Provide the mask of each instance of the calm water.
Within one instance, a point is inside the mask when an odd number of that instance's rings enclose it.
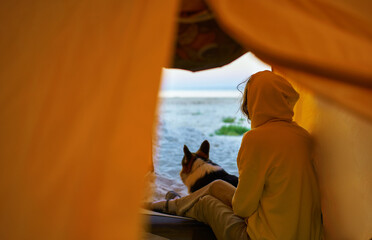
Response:
[[[187,145],[192,152],[197,151],[201,143],[205,140],[210,141],[210,159],[217,163],[230,173],[237,175],[236,157],[240,146],[242,136],[218,136],[213,132],[224,125],[229,125],[221,120],[225,117],[235,117],[235,123],[248,127],[250,127],[239,111],[239,98],[235,97],[223,98],[216,98],[212,96],[202,97],[162,98],[159,105],[157,134],[154,147],[155,171],[157,176],[156,185],[155,200],[163,199],[166,192],[172,190],[179,192],[183,195],[187,194],[187,189],[183,184],[179,176],[183,154],[183,146]]]

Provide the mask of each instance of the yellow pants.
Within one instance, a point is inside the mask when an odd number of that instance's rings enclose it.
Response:
[[[237,239],[248,240],[250,239],[246,231],[246,224],[244,219],[234,214],[231,205],[231,201],[236,188],[230,184],[221,180],[217,180],[191,194],[181,198],[169,201],[167,209],[166,208],[167,203],[164,201],[153,203],[151,207],[154,210],[159,210],[178,215],[190,217],[207,224],[211,227],[215,235],[218,240],[232,240]]]

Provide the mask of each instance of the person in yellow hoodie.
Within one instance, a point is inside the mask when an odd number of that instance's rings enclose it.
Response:
[[[242,112],[250,119],[252,130],[244,135],[238,155],[237,161],[239,172],[239,182],[236,189],[231,185],[221,180],[215,181],[201,189],[185,197],[173,200],[153,203],[151,209],[191,217],[210,225],[217,238],[230,240],[237,239],[260,239],[307,240],[320,239],[322,234],[320,200],[316,176],[312,162],[312,142],[309,133],[292,120],[294,106],[300,96],[286,80],[270,71],[262,71],[251,76],[245,88],[241,108]]]

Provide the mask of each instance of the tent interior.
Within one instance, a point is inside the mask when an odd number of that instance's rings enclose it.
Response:
[[[140,239],[148,219],[139,213],[149,184],[144,176],[152,169],[152,139],[162,67],[172,67],[180,13],[188,7],[184,2],[172,0],[154,1],[150,0],[106,1],[26,1],[0,2],[0,51],[0,102],[1,106],[0,129],[1,196],[0,235],[2,239]],[[295,110],[295,120],[312,134],[316,144],[314,158],[320,187],[325,239],[370,239],[372,235],[372,147],[372,30],[372,4],[369,0],[315,1],[297,1],[207,0],[207,5],[219,27],[246,51],[250,51],[293,84],[301,96]],[[239,55],[235,48],[229,59],[211,67],[217,67],[233,60]]]

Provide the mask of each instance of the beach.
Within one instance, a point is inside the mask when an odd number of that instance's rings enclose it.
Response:
[[[249,128],[250,126],[242,115],[239,109],[240,104],[240,100],[238,96],[218,97],[200,94],[196,97],[191,96],[175,97],[160,97],[158,107],[157,119],[158,119],[156,131],[154,138],[154,165],[156,178],[155,185],[154,200],[159,200],[164,199],[165,193],[171,190],[178,192],[183,196],[187,194],[187,190],[180,178],[179,173],[182,170],[181,161],[183,157],[183,146],[187,145],[191,152],[196,152],[203,141],[208,140],[210,144],[210,159],[225,169],[228,173],[238,175],[236,160],[240,145],[242,136],[226,136],[216,135],[215,131],[222,126],[232,124],[245,126]],[[223,118],[230,118],[234,119],[234,123],[224,123]]]

